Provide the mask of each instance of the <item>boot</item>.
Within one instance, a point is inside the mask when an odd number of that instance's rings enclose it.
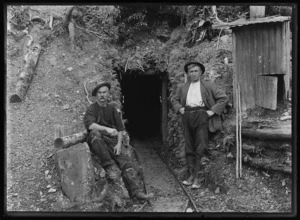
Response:
[[[105,168],[107,178],[111,180],[115,180],[119,177],[120,173],[119,169],[118,168],[115,164],[111,165],[110,165],[106,167]]]
[[[194,189],[199,189],[201,186],[199,179],[199,174],[195,174],[195,177],[191,188]]]
[[[138,192],[135,196],[138,200],[147,200],[151,199],[154,195],[153,193],[146,194],[142,192]]]
[[[194,179],[194,175],[192,170],[190,168],[189,173],[190,175],[188,179],[183,181],[182,184],[186,185],[187,186],[193,185],[192,184]]]

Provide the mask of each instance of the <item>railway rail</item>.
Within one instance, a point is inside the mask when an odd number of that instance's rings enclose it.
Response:
[[[167,162],[160,154],[155,147],[153,143],[153,141],[151,141],[151,144],[150,144],[152,148],[161,160],[166,166],[168,169],[168,170],[173,176],[176,181],[180,186],[187,198],[188,199],[184,207],[183,212],[201,212],[201,208],[197,206],[192,196],[187,190],[186,188],[177,177],[176,175],[170,167]],[[134,148],[134,152],[135,156],[138,161],[138,162],[142,162],[139,157],[136,151],[136,149],[134,145],[132,145]],[[148,193],[147,186],[146,188],[145,179],[143,175],[144,189],[146,193]],[[149,201],[145,202],[141,209],[142,210],[147,202],[150,206],[153,204],[151,200],[147,200]]]

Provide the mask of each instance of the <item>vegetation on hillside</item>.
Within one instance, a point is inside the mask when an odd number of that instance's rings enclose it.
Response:
[[[174,96],[177,86],[185,82],[183,66],[187,59],[195,58],[205,64],[208,78],[214,77],[217,84],[222,86],[230,97],[232,92],[232,78],[231,49],[230,40],[223,44],[220,38],[223,34],[230,36],[230,32],[214,32],[208,28],[206,33],[210,36],[199,38],[203,30],[199,26],[204,25],[203,20],[210,25],[215,22],[217,18],[224,22],[231,22],[240,18],[249,18],[249,6],[245,5],[239,6],[217,6],[215,14],[211,6],[193,5],[139,4],[126,5],[94,6],[75,6],[77,11],[74,17],[76,24],[81,28],[77,33],[77,39],[84,43],[87,33],[94,38],[99,38],[103,42],[107,42],[110,46],[105,47],[105,51],[99,57],[99,63],[95,68],[95,72],[103,72],[101,77],[113,83],[112,100],[120,104],[121,90],[116,73],[129,73],[133,71],[140,71],[144,72],[150,69],[159,72],[168,72],[169,78],[169,104]],[[184,140],[178,116],[171,107],[168,114],[169,119],[168,128],[168,144],[173,153],[179,160],[181,166],[185,163],[183,155]],[[12,6],[9,9],[11,15],[10,22],[18,30],[30,29],[31,24],[28,7]],[[268,5],[266,9],[266,16],[281,15],[291,15],[291,7]],[[62,21],[58,19],[46,39],[52,39],[56,37],[66,36],[67,30]],[[156,37],[156,29],[165,22],[172,32],[169,39],[165,42]],[[98,75],[90,75],[86,78],[93,79]],[[229,63],[224,62],[224,58],[229,58]]]

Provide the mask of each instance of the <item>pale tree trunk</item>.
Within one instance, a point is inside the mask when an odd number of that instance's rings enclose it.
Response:
[[[265,17],[265,6],[250,6],[250,20],[255,20],[256,18],[260,18]]]
[[[86,139],[88,134],[87,131],[83,131],[69,136],[60,137],[55,139],[54,144],[55,148],[58,149],[64,149],[69,147],[73,145],[75,145],[79,143],[83,143]]]
[[[20,74],[19,80],[16,85],[15,92],[10,98],[10,102],[21,102],[24,98],[27,91],[32,80],[33,76],[35,72],[35,68],[38,62],[39,57],[41,50],[41,45],[39,44],[34,44],[30,50],[28,54],[26,54],[25,59],[26,63],[24,69]]]

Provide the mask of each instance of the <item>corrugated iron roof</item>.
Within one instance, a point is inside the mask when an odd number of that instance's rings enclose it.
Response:
[[[290,20],[290,16],[271,16],[273,17],[268,17],[258,18],[254,20],[249,20],[239,19],[233,22],[229,23],[224,23],[212,25],[212,28],[217,28],[215,29],[222,28],[233,28],[233,27],[249,25],[254,24],[263,23],[280,22],[288,21]]]

